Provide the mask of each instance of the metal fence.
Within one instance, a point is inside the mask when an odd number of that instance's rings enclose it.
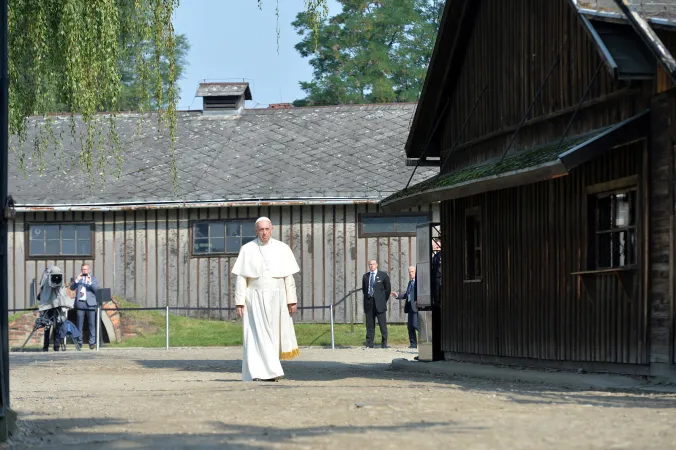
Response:
[[[165,311],[165,348],[170,349],[170,328],[169,317],[172,311],[234,311],[236,308],[209,308],[187,307],[171,306],[159,307],[109,308],[104,308],[100,304],[93,308],[79,308],[75,307],[70,309],[76,310],[89,311],[96,311],[96,351],[99,351],[101,338],[101,311],[113,311],[117,312],[124,311]],[[327,306],[303,307],[296,308],[299,310],[306,309],[330,309],[331,344],[331,348],[335,350],[334,303]],[[27,312],[35,312],[39,310],[36,306],[31,308],[17,309],[9,309],[8,313]]]

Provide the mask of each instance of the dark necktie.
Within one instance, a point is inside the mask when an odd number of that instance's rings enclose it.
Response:
[[[370,275],[369,286],[369,295],[371,296],[373,295],[373,291],[375,278],[375,275],[372,271]]]

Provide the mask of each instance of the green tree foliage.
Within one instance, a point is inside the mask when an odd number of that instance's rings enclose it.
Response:
[[[136,70],[137,66],[136,59],[140,46],[146,44],[130,43],[122,49],[123,53],[118,60],[121,86],[118,105],[107,104],[101,107],[106,111],[137,111],[144,108],[142,98],[150,98],[150,103],[146,107],[152,110],[162,109],[166,110],[168,106],[167,101],[169,94],[169,61],[165,49],[161,57],[160,69],[163,88],[162,98],[164,102],[160,107],[151,92],[141,93],[142,83]],[[190,46],[187,37],[183,34],[176,35],[175,60],[175,66],[176,80],[180,80],[187,65],[187,57]],[[47,96],[47,101],[51,102],[45,106],[46,110],[52,112],[69,112],[73,109],[71,105],[66,104],[64,99],[60,98],[55,86],[51,85],[47,88],[53,90]],[[180,89],[176,86],[176,95],[180,95]],[[155,52],[150,43],[151,52]],[[146,89],[154,89],[151,87],[146,85]]]
[[[172,15],[179,0],[8,0],[9,73],[10,82],[9,109],[10,134],[17,135],[20,169],[26,170],[25,142],[27,135],[28,116],[45,115],[59,102],[69,107],[72,138],[82,143],[78,163],[89,176],[93,185],[94,174],[106,171],[108,157],[114,155],[119,171],[122,161],[121,149],[115,127],[115,111],[119,109],[124,82],[119,62],[130,48],[136,50],[134,71],[139,85],[139,108],[142,112],[151,108],[153,103],[167,106],[157,116],[164,129],[168,129],[171,140],[172,161],[171,176],[177,181],[174,142],[176,123],[176,37],[173,30]],[[35,134],[33,158],[39,166],[50,143],[58,146],[59,140],[52,131],[51,120],[48,116]],[[82,120],[84,130],[77,133],[76,120]],[[167,73],[166,87],[162,77],[163,65]],[[107,115],[98,114],[109,110]]]
[[[444,4],[444,0],[338,0],[342,5],[342,12],[321,22],[316,30],[311,26],[306,13],[300,13],[292,24],[302,39],[295,47],[303,57],[309,57],[313,70],[313,81],[299,83],[307,95],[306,99],[295,101],[295,105],[321,105],[375,103],[417,101],[433,48]]]
[[[171,65],[165,48],[163,48],[159,66],[163,89],[162,96],[162,104],[158,106],[158,101],[151,93],[141,94],[142,83],[136,69],[137,43],[126,47],[120,62],[121,83],[122,83],[118,108],[122,111],[136,111],[140,109],[144,98],[150,98],[150,109],[155,110],[159,109],[167,110],[170,85],[169,78]],[[184,71],[188,64],[187,57],[190,47],[187,37],[183,33],[175,36],[174,60],[175,81],[183,78]],[[176,92],[175,97],[179,98],[180,90],[175,86]],[[150,49],[154,54],[151,42]]]

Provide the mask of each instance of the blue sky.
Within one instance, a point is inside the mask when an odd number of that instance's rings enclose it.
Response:
[[[180,90],[179,109],[202,109],[202,99],[194,97],[199,82],[205,79],[209,81],[249,81],[254,101],[247,102],[247,107],[265,107],[270,103],[288,102],[305,97],[297,82],[311,80],[311,69],[307,59],[302,58],[294,48],[299,39],[291,24],[297,13],[304,9],[304,0],[279,0],[279,23],[280,29],[279,54],[277,50],[277,20],[275,12],[277,0],[263,0],[263,9],[259,10],[257,0],[181,0],[174,17],[175,32],[186,34],[191,46],[188,58],[189,65],[179,83]],[[337,0],[329,0],[329,14],[334,15],[341,11]]]

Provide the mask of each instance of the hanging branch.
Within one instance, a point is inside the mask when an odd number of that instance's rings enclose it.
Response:
[[[176,70],[176,39],[171,17],[179,4],[179,0],[8,0],[9,94],[9,132],[16,137],[11,147],[21,170],[25,174],[32,159],[40,175],[45,167],[45,156],[52,145],[55,157],[64,158],[62,142],[65,136],[55,133],[56,122],[47,116],[55,110],[55,104],[64,105],[69,115],[68,128],[71,140],[79,146],[78,156],[68,166],[77,165],[85,173],[92,189],[96,180],[105,180],[110,159],[116,164],[116,175],[120,177],[124,155],[115,124],[120,100],[122,80],[118,62],[125,50],[134,45],[135,73],[139,82],[139,114],[157,109],[158,133],[168,132],[170,143],[170,173],[176,194],[179,187],[176,146],[177,109]],[[318,33],[320,24],[328,15],[328,0],[304,0],[311,29]],[[29,121],[34,115],[43,120],[33,120],[32,154],[26,155]],[[168,80],[162,81],[162,66],[168,67]],[[137,133],[144,123],[143,119],[138,121]],[[258,6],[262,8],[262,0],[258,0]]]

